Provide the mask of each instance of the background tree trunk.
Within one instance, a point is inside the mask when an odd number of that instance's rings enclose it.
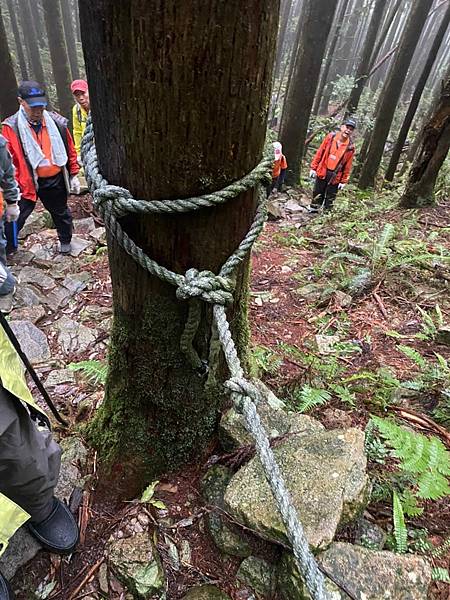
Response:
[[[376,0],[368,28],[365,38],[365,42],[360,61],[357,68],[355,78],[355,83],[350,96],[346,111],[348,115],[356,112],[362,92],[368,77],[370,61],[380,22],[388,0]]]
[[[20,5],[20,11],[23,35],[27,51],[32,78],[42,84],[45,84],[45,78],[38,44],[36,31],[32,16],[29,0],[21,0]]]
[[[400,206],[408,208],[415,208],[433,204],[434,200],[434,188],[439,171],[448,153],[450,145],[450,76],[442,87],[440,99],[437,108],[421,134],[421,144],[411,169],[404,193],[400,201]]]
[[[127,187],[136,197],[151,199],[180,198],[218,190],[250,171],[260,160],[264,142],[278,20],[278,3],[271,0],[192,2],[137,0],[80,0],[81,26],[100,170],[111,183]],[[221,385],[225,372],[212,361],[206,380],[188,364],[179,347],[187,313],[187,303],[177,301],[174,288],[146,274],[109,236],[108,240],[114,304],[114,321],[110,349],[107,394],[90,431],[103,459],[123,464],[129,493],[145,484],[159,472],[173,469],[202,451],[214,432],[223,397]],[[254,217],[255,191],[249,191],[222,207],[173,216],[130,216],[121,220],[126,231],[143,250],[161,264],[181,274],[192,267],[216,272],[242,239]],[[247,341],[246,311],[248,264],[238,270],[235,302],[228,312],[234,336],[242,352]],[[214,341],[210,347],[210,307],[203,307],[205,317],[195,341],[201,357],[207,359],[217,350]]]
[[[17,83],[14,71],[13,64],[9,48],[2,14],[0,5],[0,71],[1,75],[0,98],[0,108],[1,118],[4,118],[16,112],[18,107],[17,98]]]
[[[46,45],[46,33],[45,28],[43,24],[43,18],[41,12],[42,9],[40,0],[30,0],[30,7],[38,44],[41,49],[44,49]]]
[[[416,113],[421,97],[440,46],[443,40],[450,21],[450,2],[442,19],[438,30],[433,39],[432,45],[427,56],[426,61],[410,102],[407,112],[405,116],[393,150],[390,162],[385,177],[389,181],[393,180],[402,149],[406,139],[412,122]]]
[[[27,67],[18,25],[16,13],[17,13],[17,5],[16,0],[7,0],[7,5],[9,14],[17,52],[17,56],[22,80],[27,80],[29,79]]]
[[[61,0],[61,6],[65,37],[72,79],[79,79],[80,75],[79,70],[77,52],[75,37],[74,22],[72,16],[72,12],[69,0]]]
[[[43,0],[44,12],[53,71],[59,107],[59,112],[71,121],[70,117],[73,103],[72,95],[70,91],[71,75],[69,67],[67,51],[64,35],[60,0]]]
[[[299,180],[305,140],[312,106],[320,73],[320,68],[337,3],[337,0],[305,0],[300,21],[300,37],[295,64],[284,106],[280,136],[288,162],[287,183],[296,184]]]
[[[363,189],[374,185],[375,179],[381,160],[385,143],[388,135],[402,87],[416,45],[420,37],[428,13],[434,0],[415,0],[406,25],[401,42],[387,80],[382,89],[369,148],[360,175],[358,186]]]

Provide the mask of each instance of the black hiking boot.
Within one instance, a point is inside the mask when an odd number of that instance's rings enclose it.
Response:
[[[7,580],[3,577],[1,573],[0,574],[0,600],[13,600],[15,599],[15,595],[13,593]]]
[[[53,508],[48,517],[39,523],[31,522],[28,525],[29,530],[45,549],[51,552],[64,555],[71,554],[74,550],[78,542],[79,536],[78,526],[72,514],[67,506],[57,498],[53,498]]]

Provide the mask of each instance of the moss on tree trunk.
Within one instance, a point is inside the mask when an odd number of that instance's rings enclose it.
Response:
[[[126,2],[81,0],[80,7],[83,41],[99,162],[102,173],[112,183],[128,187],[135,197],[147,199],[170,199],[196,195],[223,188],[249,171],[260,161],[264,141],[279,4],[269,0],[194,2],[131,0]],[[125,480],[139,487],[163,471],[174,468],[202,452],[213,434],[224,398],[222,383],[227,374],[215,341],[211,339],[211,306],[203,306],[204,318],[194,341],[200,357],[211,366],[205,375],[191,368],[179,347],[189,305],[177,300],[174,288],[147,274],[112,239],[108,241],[114,300],[114,319],[110,355],[110,370],[105,400],[89,430],[106,463],[122,465]],[[253,219],[256,203],[255,193],[251,190],[219,207],[181,215],[132,216],[122,219],[122,227],[149,256],[177,273],[185,273],[188,268],[217,272],[245,235]],[[246,260],[237,272],[235,301],[228,314],[238,347],[243,354],[249,337],[246,322],[248,264]],[[218,353],[219,362],[209,360]]]

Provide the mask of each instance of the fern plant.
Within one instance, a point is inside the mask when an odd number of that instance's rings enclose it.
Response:
[[[393,513],[394,535],[396,547],[396,551],[399,553],[405,553],[407,550],[407,531],[402,504],[398,495],[394,490],[393,495]]]
[[[77,363],[72,363],[68,365],[68,368],[74,371],[80,371],[86,378],[89,382],[95,385],[99,384],[104,385],[106,382],[108,370],[107,364],[101,362],[96,360],[90,360],[86,361],[81,361]]]
[[[418,498],[436,500],[450,494],[450,487],[448,479],[450,475],[450,454],[439,439],[434,436],[429,437],[413,432],[406,428],[398,425],[391,420],[373,416],[372,419],[377,427],[388,446],[392,448],[393,454],[399,461],[400,469],[408,474],[412,475],[417,489],[416,494]]]
[[[306,412],[317,406],[326,404],[331,398],[331,394],[324,389],[315,388],[305,384],[299,391],[297,390],[294,391],[294,399],[297,404],[297,410],[301,413]]]

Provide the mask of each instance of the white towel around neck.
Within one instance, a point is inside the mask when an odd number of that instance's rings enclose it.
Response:
[[[48,165],[48,162],[40,147],[32,133],[26,113],[23,107],[20,107],[18,117],[18,126],[20,138],[27,158],[34,172],[40,166]],[[44,110],[43,115],[51,143],[52,155],[52,164],[62,167],[67,164],[68,158],[64,144],[59,131],[49,112]]]

